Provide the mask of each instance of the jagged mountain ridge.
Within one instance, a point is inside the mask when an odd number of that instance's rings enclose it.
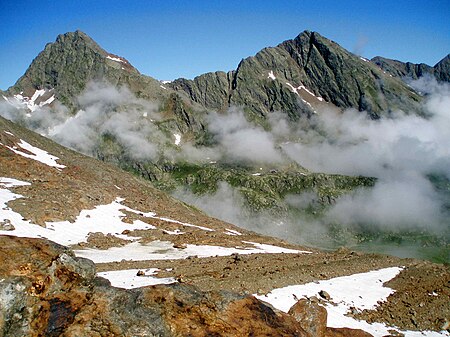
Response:
[[[379,56],[374,57],[371,61],[377,65],[382,69],[393,76],[399,77],[401,78],[405,77],[415,79],[419,78],[426,75],[434,76],[438,81],[446,82],[450,82],[450,53],[437,63],[433,67],[423,63],[416,64],[411,62],[404,62],[396,60],[386,58]]]
[[[267,59],[271,58],[275,68],[283,67],[283,61],[289,64],[294,75],[290,77],[296,84],[301,76],[298,66],[285,51],[281,60],[275,55],[279,52],[272,48],[265,49],[255,56],[242,61],[236,72],[208,74],[198,77],[198,84],[204,80],[203,86],[206,91],[188,98],[182,92],[170,89],[177,88],[179,81],[163,84],[149,77],[143,76],[125,60],[107,52],[83,32],[78,31],[59,35],[55,43],[49,43],[32,63],[27,71],[8,92],[9,95],[19,95],[33,98],[36,92],[44,90],[56,96],[56,100],[66,103],[75,110],[79,103],[77,98],[89,81],[106,81],[116,86],[125,86],[140,99],[155,100],[159,103],[158,111],[162,118],[156,127],[162,131],[161,137],[180,132],[185,140],[193,139],[202,143],[205,134],[204,129],[206,108],[211,109],[224,110],[231,105],[243,106],[248,116],[267,117],[267,111],[281,110],[285,112],[294,120],[303,115],[310,115],[314,112],[312,104],[326,104],[322,98],[316,97],[305,87],[300,89],[288,85],[282,81],[268,78]],[[282,193],[273,188],[271,183],[262,185],[256,182],[256,178],[232,179],[247,187],[246,195],[255,202],[255,208],[268,207],[286,209],[286,205],[280,204],[280,196],[295,188],[293,180],[300,184],[319,186],[319,196],[325,200],[332,200],[342,193],[335,191],[334,185],[343,185],[340,181],[342,177],[317,178],[322,183],[317,183],[315,178],[310,182],[304,182],[304,169],[298,167],[294,169],[302,174],[290,174],[293,170],[289,169],[285,178],[283,169],[278,175],[285,182]],[[108,136],[90,154],[135,172],[152,180],[163,181],[158,185],[172,187],[174,183],[170,176],[172,171],[178,174],[178,169],[170,159],[165,158],[145,162],[134,159],[123,147],[114,145],[117,140]],[[220,167],[219,174],[213,172],[213,176],[234,176],[233,167]],[[269,97],[258,89],[260,83],[268,89]],[[44,94],[34,102],[38,105],[48,97]],[[264,191],[264,197],[259,196],[252,190],[256,187],[259,191]],[[209,176],[208,170],[200,167],[193,170],[205,173]],[[186,181],[195,182],[197,177],[185,177]],[[127,110],[127,107],[116,106],[113,110]],[[146,118],[141,118],[142,123],[152,123]],[[208,188],[216,185],[216,178]],[[198,100],[200,96],[204,97],[204,101]],[[258,77],[254,84],[251,79]],[[222,174],[230,170],[230,174]],[[230,90],[234,92],[231,97]],[[362,181],[362,185],[368,184]]]
[[[308,103],[317,104],[324,100],[342,108],[354,108],[367,111],[375,116],[391,110],[400,109],[407,111],[415,109],[415,102],[420,101],[420,97],[402,82],[387,75],[372,63],[347,51],[334,42],[323,37],[319,33],[305,31],[292,40],[288,40],[275,47],[265,48],[254,56],[242,60],[235,71],[210,73],[198,76],[193,80],[179,79],[170,84],[176,90],[186,92],[191,99],[211,109],[223,109],[231,105],[243,106],[253,112],[264,116],[273,111],[284,111],[294,118],[301,112],[311,113],[311,107]],[[300,95],[301,88],[307,92]],[[297,95],[302,97],[299,101]]]
[[[160,101],[163,107],[167,99],[173,99],[171,88],[180,93],[185,93],[189,100],[183,102],[189,106],[193,101],[204,108],[224,111],[231,105],[243,106],[251,114],[258,116],[265,116],[271,111],[282,111],[288,113],[294,119],[303,114],[311,114],[314,110],[310,103],[317,104],[321,102],[317,97],[342,108],[352,107],[361,110],[366,110],[375,116],[397,108],[407,111],[415,108],[415,103],[421,98],[403,83],[386,75],[371,63],[347,51],[334,42],[323,37],[319,33],[306,31],[300,34],[294,40],[287,40],[275,47],[265,48],[254,56],[242,60],[236,70],[226,73],[219,71],[198,76],[193,80],[179,79],[163,85],[157,80],[141,74],[125,59],[106,52],[86,34],[80,31],[59,35],[55,43],[49,43],[44,50],[32,63],[27,71],[7,93],[11,95],[22,92],[29,97],[38,89],[55,89],[56,98],[72,108],[77,103],[73,100],[91,80],[106,80],[115,85],[125,85],[140,98]],[[276,79],[269,76],[270,71]]]
[[[421,98],[398,78],[394,78],[370,62],[346,51],[337,44],[313,32],[304,31],[295,39],[286,41],[276,47],[264,49],[259,53],[242,61],[236,70],[227,74],[219,72],[202,75],[191,81],[182,79],[167,84],[140,74],[123,58],[106,52],[84,33],[79,31],[58,36],[56,42],[48,44],[43,52],[39,54],[25,74],[5,95],[17,97],[21,102],[20,108],[30,112],[19,122],[34,128],[32,110],[49,107],[49,114],[58,113],[58,102],[66,102],[71,112],[81,115],[85,109],[95,114],[95,109],[91,110],[80,102],[80,95],[91,90],[88,84],[94,81],[108,82],[113,89],[121,86],[130,91],[131,100],[117,102],[107,97],[100,114],[119,116],[122,122],[131,116],[131,123],[126,126],[134,131],[135,125],[144,126],[137,138],[146,142],[127,143],[129,128],[112,134],[110,130],[102,131],[104,120],[100,119],[92,130],[95,137],[94,145],[87,149],[77,147],[79,139],[67,145],[149,179],[162,190],[169,191],[182,187],[199,194],[211,194],[216,192],[221,182],[226,182],[243,196],[246,208],[244,214],[267,210],[278,217],[291,212],[292,208],[284,199],[291,194],[313,193],[312,205],[306,212],[308,217],[319,213],[336,202],[340,197],[362,187],[373,187],[376,179],[309,172],[300,162],[258,163],[221,158],[216,162],[203,153],[200,161],[190,159],[190,150],[184,155],[182,145],[192,146],[196,149],[218,151],[213,145],[218,142],[216,134],[211,134],[207,124],[212,110],[217,110],[225,116],[229,107],[240,106],[244,111],[246,117],[260,129],[269,128],[267,120],[279,110],[293,122],[300,118],[305,131],[312,127],[315,109],[327,108],[338,111],[346,106],[361,109],[367,102],[370,115],[375,118],[380,114],[374,110],[389,102],[389,109],[399,108],[399,104],[412,109]],[[138,157],[133,153],[156,144],[157,148],[151,156]],[[149,103],[156,103],[155,114],[149,116],[145,107]],[[280,149],[282,141],[291,143],[292,139],[285,139],[275,145]],[[121,131],[125,131],[125,141],[121,137]],[[71,118],[71,114],[64,116],[68,122]],[[404,100],[412,94],[413,100]],[[100,96],[96,90],[93,96]],[[116,91],[114,95],[122,95]]]

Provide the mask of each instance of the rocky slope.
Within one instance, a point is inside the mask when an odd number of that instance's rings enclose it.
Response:
[[[4,96],[12,106],[25,112],[12,111],[8,117],[79,151],[112,163],[147,178],[166,191],[171,191],[186,184],[188,188],[202,185],[198,192],[215,192],[218,182],[226,181],[237,187],[245,194],[250,212],[265,209],[279,214],[279,210],[287,211],[288,206],[283,200],[285,194],[299,192],[298,186],[318,194],[322,204],[329,204],[338,196],[356,187],[370,184],[370,180],[341,176],[322,175],[317,179],[305,176],[306,170],[298,165],[289,165],[289,171],[266,164],[272,183],[251,174],[258,163],[251,163],[244,168],[226,160],[224,164],[210,165],[207,154],[202,156],[200,163],[183,152],[182,145],[203,146],[199,152],[218,152],[214,147],[217,138],[208,128],[209,117],[205,109],[223,110],[232,105],[242,105],[246,111],[254,111],[246,116],[268,128],[267,111],[284,110],[293,120],[306,113],[311,116],[315,105],[328,105],[305,88],[291,87],[282,81],[292,81],[297,84],[307,74],[284,51],[285,59],[278,56],[278,48],[266,49],[253,58],[245,59],[238,67],[239,71],[226,74],[220,72],[197,77],[199,90],[184,97],[184,91],[173,90],[182,80],[164,84],[141,74],[123,58],[106,52],[84,33],[77,31],[57,36],[55,43],[49,43],[32,63],[27,71]],[[88,127],[94,139],[77,138],[67,141],[54,130],[64,127],[64,121],[70,121],[73,114],[84,115],[86,125],[72,127],[82,132]],[[286,65],[293,68],[282,73],[293,73],[283,79],[274,80],[266,77],[273,64],[279,72]],[[333,45],[334,49],[351,65],[354,61],[362,67],[366,63]],[[270,97],[260,92],[259,84],[270,88]],[[105,125],[118,124],[117,130],[102,130]],[[311,35],[327,45],[332,43],[316,34]],[[320,66],[314,66],[315,71],[324,65],[321,56],[317,56],[317,62],[322,62]],[[54,119],[60,124],[52,125],[47,119]],[[69,113],[63,111],[61,103],[69,108]],[[174,144],[173,136],[180,138]],[[92,85],[93,82],[110,83]],[[136,156],[136,151],[146,154]],[[273,58],[271,64],[266,58]],[[315,85],[323,87],[318,81]],[[127,88],[121,91],[115,88]],[[68,130],[60,133],[72,133]],[[196,178],[202,176],[201,182]],[[277,185],[274,181],[283,182]],[[84,143],[91,144],[88,148]]]
[[[265,48],[254,56],[242,60],[235,71],[204,74],[192,80],[179,79],[171,83],[163,83],[141,74],[124,58],[107,52],[84,33],[78,31],[61,35],[40,53],[17,83],[2,95],[7,102],[5,116],[78,151],[111,163],[145,178],[162,190],[173,193],[184,189],[189,193],[208,198],[226,184],[243,200],[243,225],[292,239],[292,235],[277,232],[271,224],[286,222],[301,215],[313,224],[321,220],[322,213],[342,197],[360,188],[374,186],[375,178],[319,173],[305,169],[301,160],[294,160],[286,154],[285,145],[307,144],[310,131],[320,138],[326,138],[326,132],[320,128],[321,111],[332,111],[337,115],[342,108],[366,109],[371,117],[376,118],[398,108],[410,112],[422,98],[398,79],[390,76],[377,66],[348,52],[338,45],[315,32],[306,32],[273,48]],[[332,248],[351,242],[378,240],[377,235],[366,237],[366,227],[356,233],[341,229],[339,224],[331,224]],[[436,246],[438,250],[424,257],[446,262],[446,236],[442,239],[421,240],[425,246]],[[304,208],[293,207],[287,198],[303,194],[310,196],[310,203]],[[255,150],[263,148],[271,155],[264,154],[263,159],[248,159]],[[306,242],[317,244],[327,241],[315,236]],[[243,110],[244,119],[233,113],[236,106]],[[423,233],[412,233],[412,240],[416,241]],[[242,148],[244,153],[234,157],[235,149]],[[386,233],[388,244],[393,240],[391,233]],[[446,72],[444,59],[439,66]],[[224,116],[230,116],[229,120],[220,120]],[[393,233],[394,241],[399,234]],[[274,130],[281,126],[282,132]],[[248,150],[245,143],[251,143]]]
[[[0,291],[3,304],[0,309],[0,336],[7,336],[81,336],[179,336],[183,335],[200,336],[214,335],[227,336],[245,335],[270,336],[310,336],[293,317],[274,311],[254,298],[241,296],[226,292],[202,292],[193,287],[179,284],[141,288],[132,290],[123,290],[111,287],[107,280],[95,277],[95,268],[91,261],[74,257],[73,253],[66,248],[44,240],[28,239],[0,236],[1,245],[0,254],[2,261],[8,260],[9,264],[1,263],[0,268],[1,281]]]
[[[341,276],[372,272],[381,273],[395,266],[396,272],[388,280],[398,273],[390,290],[408,288],[408,297],[398,301],[395,292],[366,313],[371,321],[388,322],[392,327],[363,325],[375,336],[386,335],[388,330],[400,331],[409,337],[416,328],[424,331],[446,329],[450,272],[447,267],[411,260],[403,260],[386,256],[356,253],[346,250],[328,253],[289,244],[280,240],[259,235],[209,217],[195,209],[169,197],[142,180],[109,165],[66,149],[42,137],[0,117],[0,217],[0,331],[3,336],[40,335],[126,335],[140,334],[169,336],[186,335],[202,336],[213,334],[228,336],[252,334],[256,336],[309,336],[351,336],[368,334],[347,329],[346,323],[333,321],[325,326],[324,305],[330,316],[338,294],[331,290],[317,292],[312,296],[296,292],[295,298],[307,297],[290,310],[291,315],[284,314],[248,295],[257,293],[262,296],[275,288],[306,284],[320,280],[331,284]],[[361,292],[352,287],[352,293],[363,298],[379,285],[362,280]],[[75,256],[92,258],[102,276],[108,278],[114,287],[105,280],[97,277],[93,263]],[[75,249],[73,253],[68,249],[42,238],[47,238]],[[172,283],[129,290],[122,290],[158,283]],[[414,316],[414,324],[410,324],[411,309],[422,314]],[[445,332],[428,332],[429,336],[446,336]],[[366,323],[354,320],[356,327]]]
[[[409,62],[403,62],[396,60],[389,59],[379,56],[375,57],[370,61],[378,65],[382,69],[389,74],[393,76],[402,78],[406,77],[408,78],[417,79],[423,76],[428,75],[433,76],[439,81],[446,82],[450,82],[450,55],[447,55],[433,67],[423,63],[417,64]]]
[[[236,70],[228,73],[218,72],[198,76],[193,80],[179,79],[171,83],[171,87],[178,91],[184,91],[192,100],[212,109],[224,109],[232,105],[245,106],[247,111],[258,116],[265,116],[272,111],[284,111],[292,118],[296,119],[302,114],[311,114],[316,106],[325,101],[341,108],[353,108],[368,111],[374,118],[391,110],[402,109],[407,112],[416,108],[414,103],[420,101],[420,97],[399,80],[391,78],[367,60],[350,53],[334,42],[323,37],[319,33],[305,31],[292,40],[288,40],[275,47],[265,48],[254,56],[242,60]]]

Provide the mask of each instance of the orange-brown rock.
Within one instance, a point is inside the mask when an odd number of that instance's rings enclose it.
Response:
[[[91,261],[75,257],[69,249],[46,240],[0,236],[0,336],[134,336],[138,335],[155,336],[290,336],[310,337],[296,320],[289,315],[275,311],[252,296],[245,297],[227,292],[202,292],[193,286],[177,284],[156,286],[127,290],[111,287],[109,281],[95,276],[95,267]]]
[[[328,327],[326,332],[325,337],[372,337],[374,336],[364,331],[359,329],[341,328],[332,328]]]
[[[290,308],[289,313],[292,316],[301,324],[302,328],[313,336],[320,337],[324,337],[326,332],[327,326],[327,312],[325,308],[317,303],[308,299],[300,299],[295,305]]]

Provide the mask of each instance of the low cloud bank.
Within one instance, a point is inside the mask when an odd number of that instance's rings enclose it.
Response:
[[[0,114],[7,118],[20,123],[37,132],[54,140],[63,145],[92,156],[100,143],[102,137],[106,135],[112,137],[120,143],[131,158],[138,159],[154,159],[157,154],[157,141],[165,136],[151,123],[145,121],[149,119],[158,119],[157,105],[137,98],[125,87],[117,88],[105,83],[92,82],[88,84],[86,89],[78,98],[78,102],[81,108],[73,116],[69,113],[68,109],[61,105],[57,105],[52,109],[43,107],[27,115],[27,111],[15,109],[5,102],[0,109]]]
[[[427,118],[401,112],[393,113],[390,117],[377,120],[368,119],[367,114],[349,109],[340,114],[333,111],[319,111],[311,120],[306,118],[294,123],[282,112],[269,114],[267,128],[255,125],[247,120],[242,110],[231,107],[227,114],[210,113],[205,117],[208,130],[214,140],[211,147],[197,147],[182,138],[181,146],[165,148],[165,157],[194,162],[222,161],[234,163],[278,165],[294,161],[312,171],[377,177],[375,188],[360,189],[338,199],[328,210],[320,221],[299,215],[294,218],[289,215],[283,218],[272,217],[268,212],[253,214],[245,207],[245,201],[238,191],[222,183],[215,194],[199,196],[183,189],[177,190],[175,195],[212,215],[247,228],[290,239],[298,236],[297,242],[302,242],[306,236],[326,235],[332,223],[351,227],[361,225],[381,229],[425,229],[448,236],[449,220],[449,191],[442,194],[430,180],[430,176],[450,178],[450,85],[439,84],[431,77],[409,82],[411,87],[425,94],[424,107]],[[0,104],[0,114],[52,138],[62,144],[87,154],[93,155],[102,135],[109,135],[119,142],[131,158],[139,160],[156,160],[161,153],[161,145],[173,141],[173,135],[157,127],[159,105],[136,98],[127,88],[116,88],[105,84],[91,83],[79,98],[80,110],[73,116],[61,105],[51,110],[44,108],[38,109],[29,116],[6,103]],[[286,203],[301,210],[317,202],[317,196],[308,193],[285,198]]]
[[[430,79],[422,79],[417,82],[410,83],[423,93],[426,87],[428,95],[425,99],[424,106],[427,116],[426,118],[399,112],[390,117],[374,121],[354,110],[348,110],[339,115],[333,112],[323,111],[317,119],[318,132],[303,133],[301,142],[281,145],[284,151],[291,159],[313,171],[377,177],[378,180],[374,188],[357,190],[352,194],[340,198],[327,214],[327,220],[345,224],[365,224],[387,229],[427,228],[436,231],[448,229],[449,222],[446,197],[439,192],[429,179],[430,175],[442,176],[450,179],[450,89],[449,84],[439,84]]]

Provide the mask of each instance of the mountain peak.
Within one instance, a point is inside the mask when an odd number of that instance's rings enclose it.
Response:
[[[57,37],[55,42],[53,43],[48,44],[48,45],[59,44],[67,44],[80,43],[80,42],[85,44],[92,48],[96,49],[97,51],[103,53],[101,52],[106,53],[90,36],[83,32],[79,30],[74,31],[76,32],[68,32],[63,34],[59,34]]]
[[[132,76],[140,74],[125,58],[109,53],[102,48],[89,36],[80,30],[76,31],[58,35],[55,42],[48,43],[43,50],[33,61],[23,76],[8,90],[9,94],[20,94],[26,97],[31,97],[37,89],[55,90],[56,98],[65,105],[72,107],[76,104],[75,97],[80,94],[90,80],[108,80],[113,84],[117,84],[121,81],[126,81]]]

